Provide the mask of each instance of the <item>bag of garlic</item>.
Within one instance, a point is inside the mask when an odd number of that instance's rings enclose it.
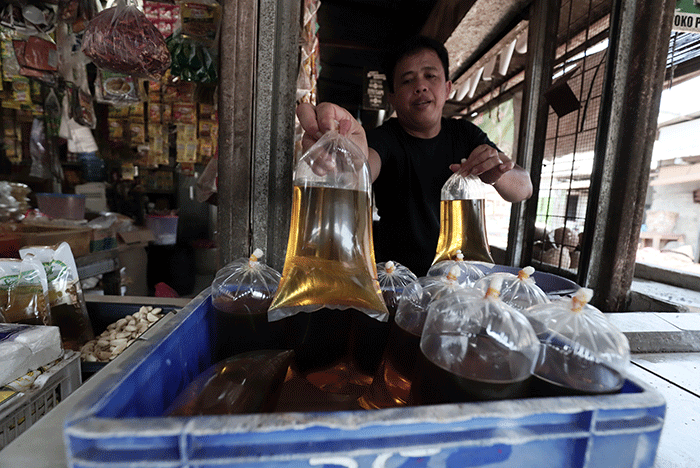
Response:
[[[494,264],[490,251],[485,224],[485,184],[476,176],[465,176],[455,173],[444,184],[441,192],[440,219],[440,233],[433,265],[441,261],[454,259],[460,249],[466,260],[478,261]]]

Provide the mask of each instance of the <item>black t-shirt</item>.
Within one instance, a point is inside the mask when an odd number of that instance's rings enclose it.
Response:
[[[391,260],[405,265],[418,276],[424,276],[434,259],[440,228],[440,193],[444,184],[453,173],[449,168],[450,164],[459,162],[470,155],[474,148],[482,144],[488,144],[496,148],[485,133],[475,125],[463,119],[443,119],[440,133],[436,137],[429,139],[413,137],[403,130],[396,119],[391,119],[380,126],[367,132],[368,145],[379,153],[382,164],[380,174],[372,186],[380,221],[375,224],[374,234],[375,259],[379,262]]]

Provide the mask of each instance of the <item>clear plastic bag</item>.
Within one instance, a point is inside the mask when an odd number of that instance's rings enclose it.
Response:
[[[32,256],[28,256],[23,259],[0,259],[0,322],[15,323],[33,325],[51,325],[51,320],[48,283],[46,273],[41,261]]]
[[[526,396],[540,348],[536,334],[525,315],[500,300],[501,280],[495,277],[491,282],[486,294],[475,300],[474,295],[460,292],[441,298],[430,305],[421,337],[419,362],[417,374],[421,379],[413,385],[411,396],[414,402],[421,404],[451,403],[465,401],[516,398]]]
[[[303,312],[313,312],[322,309],[356,309],[379,321],[387,321],[389,314],[383,300],[378,280],[372,240],[371,179],[367,162],[361,150],[347,138],[334,131],[329,131],[297,161],[294,172],[292,216],[287,250],[281,283],[269,311],[270,320],[278,320]]]
[[[102,11],[91,19],[83,35],[82,51],[98,67],[112,72],[126,74],[131,76],[158,80],[170,66],[171,58],[164,38],[155,26],[137,6],[133,0],[117,0],[116,5]]]
[[[549,303],[550,301],[547,295],[536,283],[532,275],[535,271],[534,267],[529,266],[520,270],[517,275],[509,272],[496,272],[488,274],[484,277],[475,282],[474,287],[485,294],[492,279],[496,277],[500,277],[502,281],[502,285],[500,295],[501,300],[521,311],[535,305]]]
[[[294,353],[290,350],[260,350],[239,354],[218,362],[203,372],[179,394],[165,412],[165,416],[186,416],[272,412],[277,402]]]
[[[474,262],[464,260],[464,256],[460,250],[457,250],[454,260],[450,259],[442,260],[432,265],[427,272],[427,276],[445,276],[454,266],[458,267],[459,271],[458,280],[468,286],[473,286],[476,281],[484,277],[484,271]]]
[[[540,356],[534,374],[547,385],[542,385],[542,392],[567,393],[608,393],[618,391],[624,383],[626,372],[630,362],[630,348],[626,336],[610,322],[601,311],[588,303],[593,293],[590,289],[582,288],[571,298],[563,298],[550,303],[532,306],[524,311],[531,322],[542,345]]]
[[[402,264],[392,261],[378,263],[377,266],[378,279],[387,308],[392,319],[395,314],[401,294],[406,286],[411,283],[418,280],[415,274]]]
[[[33,246],[20,249],[20,255],[23,259],[33,256],[42,263],[45,270],[48,283],[49,300],[51,313],[51,325],[59,327],[64,348],[79,351],[83,344],[94,338],[94,334],[87,310],[75,260],[70,246],[66,241],[53,246]]]
[[[444,184],[441,193],[441,208],[440,233],[433,265],[441,261],[453,259],[460,249],[465,259],[490,263],[494,263],[487,238],[485,219],[485,184],[476,176],[465,176],[455,173]]]
[[[260,349],[279,349],[279,339],[268,321],[268,309],[279,284],[281,274],[261,261],[263,251],[257,248],[250,257],[234,260],[218,271],[211,285],[212,306],[216,314],[217,349],[216,353],[219,360],[242,352]]]

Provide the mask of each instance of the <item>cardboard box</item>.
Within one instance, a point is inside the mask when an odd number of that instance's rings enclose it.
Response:
[[[90,251],[93,252],[108,250],[113,249],[117,247],[117,236],[113,225],[105,228],[92,228],[92,234],[90,244]]]
[[[147,245],[147,243],[155,240],[155,236],[151,230],[146,228],[140,228],[133,231],[121,231],[117,233],[119,241],[129,245],[142,243]]]
[[[53,246],[65,241],[70,245],[74,257],[78,257],[90,254],[90,242],[92,238],[92,229],[88,227],[79,227],[57,226],[37,224],[27,224],[21,223],[17,225],[17,233],[19,233],[21,238],[21,247],[30,246]]]

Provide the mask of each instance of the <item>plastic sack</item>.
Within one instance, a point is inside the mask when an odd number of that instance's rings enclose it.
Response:
[[[361,150],[348,139],[334,130],[322,136],[297,162],[294,171],[292,216],[286,256],[280,285],[269,311],[270,320],[278,320],[303,312],[313,312],[323,308],[343,310],[353,308],[381,321],[387,321],[389,314],[383,300],[378,280],[372,240],[371,183],[368,164]]]
[[[59,327],[64,348],[79,351],[82,345],[94,338],[93,330],[88,314],[75,260],[68,242],[63,242],[54,246],[33,246],[20,248],[20,257],[24,259],[32,256],[42,263],[45,271],[48,284],[49,301],[51,313],[51,325]]]
[[[469,260],[494,263],[488,244],[485,221],[485,184],[476,176],[465,176],[455,173],[446,182],[441,189],[440,222],[440,233],[433,265],[441,261],[452,259],[456,256],[458,249],[462,252],[465,260]]]
[[[51,325],[51,315],[49,301],[49,290],[46,272],[40,260],[31,256],[21,259],[0,259],[0,317],[4,317],[4,322],[33,325]]]
[[[492,279],[496,277],[500,277],[502,281],[500,296],[501,300],[521,311],[535,305],[549,303],[550,300],[546,293],[537,285],[532,275],[535,271],[534,267],[529,266],[520,270],[517,275],[507,272],[495,272],[489,274],[475,282],[474,287],[485,294]]]
[[[136,5],[132,0],[117,0],[116,5],[102,11],[91,19],[83,35],[82,51],[97,67],[113,72],[126,74],[136,77],[158,80],[170,66],[171,58],[164,38],[155,26]]]
[[[260,249],[256,249],[250,257],[234,260],[219,270],[212,283],[211,290],[212,305],[216,315],[217,350],[216,355],[219,360],[247,351],[279,348],[279,337],[268,320],[268,309],[280,281],[280,273],[259,260],[264,255]]]
[[[180,393],[166,410],[164,416],[189,416],[272,412],[277,402],[294,353],[290,350],[261,350],[239,354],[218,362],[203,372]]]
[[[468,286],[472,286],[485,275],[482,269],[473,262],[465,261],[461,250],[457,250],[454,260],[450,259],[438,261],[431,266],[425,276],[445,276],[454,266],[458,266],[458,280]]]
[[[63,352],[59,329],[53,326],[17,324],[0,324],[0,387],[23,376],[27,373],[40,367],[48,365],[62,356]]]
[[[610,322],[601,311],[588,303],[592,295],[592,290],[582,287],[572,298],[563,298],[547,304],[535,305],[525,310],[541,343],[542,349],[534,374],[542,381],[548,384],[543,387],[543,392],[552,391],[556,394],[565,393],[580,393],[593,394],[614,392],[620,389],[624,383],[626,371],[630,362],[630,348],[626,336]]]
[[[525,315],[500,300],[501,278],[493,278],[487,292],[481,299],[474,300],[473,295],[459,292],[436,301],[430,305],[421,338],[421,353],[417,367],[420,380],[412,388],[412,401],[421,404],[430,404],[526,397],[528,388],[539,352],[539,340]]]

